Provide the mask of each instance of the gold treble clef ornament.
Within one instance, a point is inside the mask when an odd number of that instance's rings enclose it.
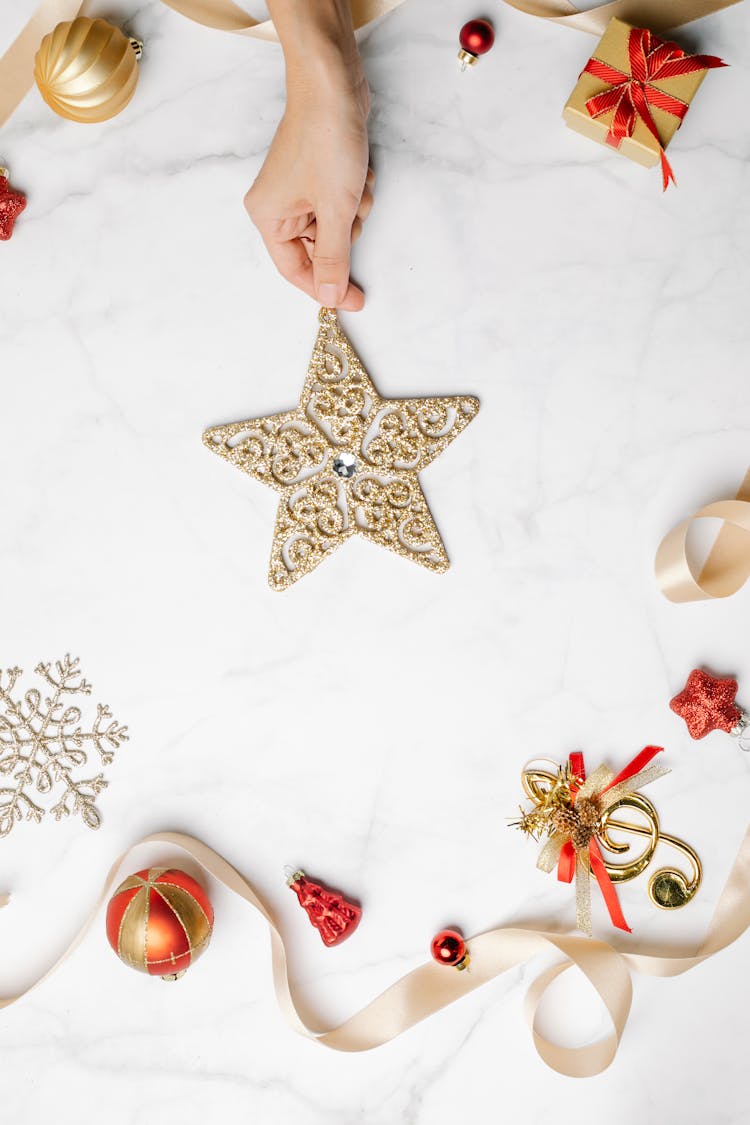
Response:
[[[607,810],[602,818],[599,839],[606,851],[624,856],[632,849],[629,843],[612,839],[611,831],[648,838],[645,848],[639,858],[625,858],[622,863],[605,861],[605,867],[613,883],[629,881],[642,873],[650,864],[659,843],[666,844],[681,853],[690,866],[690,876],[670,867],[660,868],[652,874],[648,884],[648,894],[654,904],[663,909],[675,909],[686,905],[698,891],[702,878],[702,865],[695,850],[683,840],[661,831],[657,810],[649,799],[638,793],[633,793],[617,802]],[[612,815],[616,809],[628,809],[642,814],[646,824],[623,821]]]
[[[648,746],[616,776],[605,766],[600,766],[587,779],[582,754],[576,752],[555,772],[533,765],[522,772],[523,791],[532,804],[514,824],[535,839],[544,841],[537,866],[544,871],[557,870],[558,879],[569,883],[575,879],[578,928],[591,933],[590,878],[596,879],[615,927],[630,931],[619,906],[615,885],[633,880],[648,868],[660,843],[676,849],[686,862],[690,873],[664,866],[652,874],[648,887],[649,898],[662,909],[676,909],[691,901],[701,884],[702,870],[698,855],[686,842],[661,830],[658,813],[652,802],[637,790],[669,771],[652,761],[661,748]],[[622,837],[636,837],[644,843],[634,855],[633,841]]]

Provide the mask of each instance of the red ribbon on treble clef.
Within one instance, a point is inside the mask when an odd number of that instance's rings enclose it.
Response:
[[[614,885],[608,873],[596,838],[592,836],[588,844],[588,863],[604,899],[611,920],[614,926],[627,932],[632,932],[624,917]],[[621,783],[634,777],[644,769],[661,750],[661,747],[647,746],[596,795],[601,796]],[[576,850],[571,840],[567,840],[562,846],[558,860],[557,875],[559,881],[571,883],[576,873],[577,855]],[[575,752],[569,755],[571,773],[583,783],[586,777],[583,753]],[[577,787],[571,785],[571,792],[575,800]]]

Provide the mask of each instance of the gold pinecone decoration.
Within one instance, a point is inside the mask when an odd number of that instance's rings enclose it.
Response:
[[[554,809],[551,818],[551,822],[553,833],[561,833],[572,834],[578,824],[578,818],[576,810],[573,806],[562,805]]]
[[[595,799],[583,797],[576,804],[575,809],[578,819],[583,826],[593,829],[598,825],[601,815],[599,804]]]
[[[600,810],[597,802],[588,798],[582,798],[571,811],[575,813],[576,822],[570,834],[571,841],[577,850],[588,848],[591,839],[596,833],[600,819]]]
[[[590,827],[582,825],[579,821],[570,834],[570,838],[576,850],[586,850],[594,833]]]
[[[539,798],[534,807],[527,811],[520,808],[520,817],[510,823],[536,840],[562,833],[569,837],[577,846],[586,847],[600,820],[599,806],[595,799],[583,798],[575,803],[575,793],[584,780],[573,775],[570,765],[566,764],[559,768],[557,776]]]
[[[600,809],[597,801],[590,798],[583,797],[574,804],[561,804],[552,810],[549,819],[550,834],[555,833],[563,833],[569,836],[576,849],[583,849],[587,848],[591,838],[595,834],[600,822]]]

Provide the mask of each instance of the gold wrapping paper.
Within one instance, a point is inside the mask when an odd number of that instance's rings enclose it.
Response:
[[[586,102],[592,97],[610,88],[608,83],[590,73],[582,72],[563,110],[563,117],[568,127],[604,145],[614,111],[596,119],[592,118],[586,108]],[[630,73],[628,40],[632,25],[613,17],[592,56],[627,74]],[[660,162],[659,145],[640,117],[636,121],[632,137],[624,137],[616,151],[647,168]],[[707,71],[703,70],[694,73],[656,81],[652,85],[690,105]],[[666,148],[680,125],[680,119],[654,105],[649,107],[660,136],[663,148]]]

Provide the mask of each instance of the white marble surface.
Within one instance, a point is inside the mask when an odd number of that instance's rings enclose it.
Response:
[[[593,41],[491,3],[499,43],[473,74],[455,68],[455,34],[473,5],[411,0],[368,35],[362,48],[375,97],[371,131],[377,203],[353,262],[368,308],[343,322],[383,394],[470,391],[482,397],[482,415],[423,478],[454,567],[439,578],[358,540],[282,596],[264,584],[276,497],[205,452],[199,439],[204,426],[294,405],[315,333],[315,308],[276,278],[240,205],[281,113],[282,77],[277,49],[197,28],[153,0],[135,7],[119,1],[106,9],[147,42],[138,93],[128,110],[108,125],[79,127],[55,118],[33,92],[1,135],[0,156],[30,200],[12,241],[0,248],[2,343],[2,665],[32,666],[71,650],[133,736],[111,767],[98,835],[74,821],[20,826],[1,844],[0,882],[14,897],[0,918],[0,986],[5,993],[35,978],[73,934],[115,854],[143,833],[169,827],[202,836],[254,879],[281,915],[296,978],[323,1021],[341,1019],[423,958],[433,932],[450,922],[470,933],[511,921],[572,923],[571,892],[534,869],[535,849],[505,826],[517,803],[519,768],[530,755],[579,749],[618,766],[648,741],[665,744],[673,773],[652,790],[666,827],[692,841],[705,861],[705,885],[692,907],[673,918],[648,906],[643,879],[621,892],[635,938],[667,944],[701,936],[744,830],[750,798],[749,761],[720,734],[694,745],[666,704],[695,663],[738,675],[749,704],[748,591],[720,604],[673,607],[659,596],[651,575],[655,546],[668,526],[704,501],[732,494],[750,461],[747,298],[750,231],[747,16],[741,5],[689,28],[682,39],[733,64],[707,80],[670,152],[679,186],[663,197],[658,177],[564,129],[559,112]],[[98,924],[63,970],[0,1021],[3,1117],[11,1122],[193,1125],[213,1120],[313,1125],[449,1125],[470,1120],[732,1123],[746,1120],[747,939],[686,978],[636,981],[634,1009],[617,1061],[602,1077],[575,1083],[544,1068],[524,1026],[521,1000],[534,970],[511,973],[380,1050],[356,1057],[326,1052],[290,1032],[274,1006],[265,929],[243,906],[214,888],[218,924],[211,952],[180,984],[168,987],[119,967]],[[299,863],[362,898],[365,919],[355,939],[326,951],[280,878],[285,862]],[[557,997],[579,1036],[602,1030],[598,1010],[574,984]],[[0,14],[0,42],[10,41],[32,1]],[[597,907],[596,932],[611,934]]]

